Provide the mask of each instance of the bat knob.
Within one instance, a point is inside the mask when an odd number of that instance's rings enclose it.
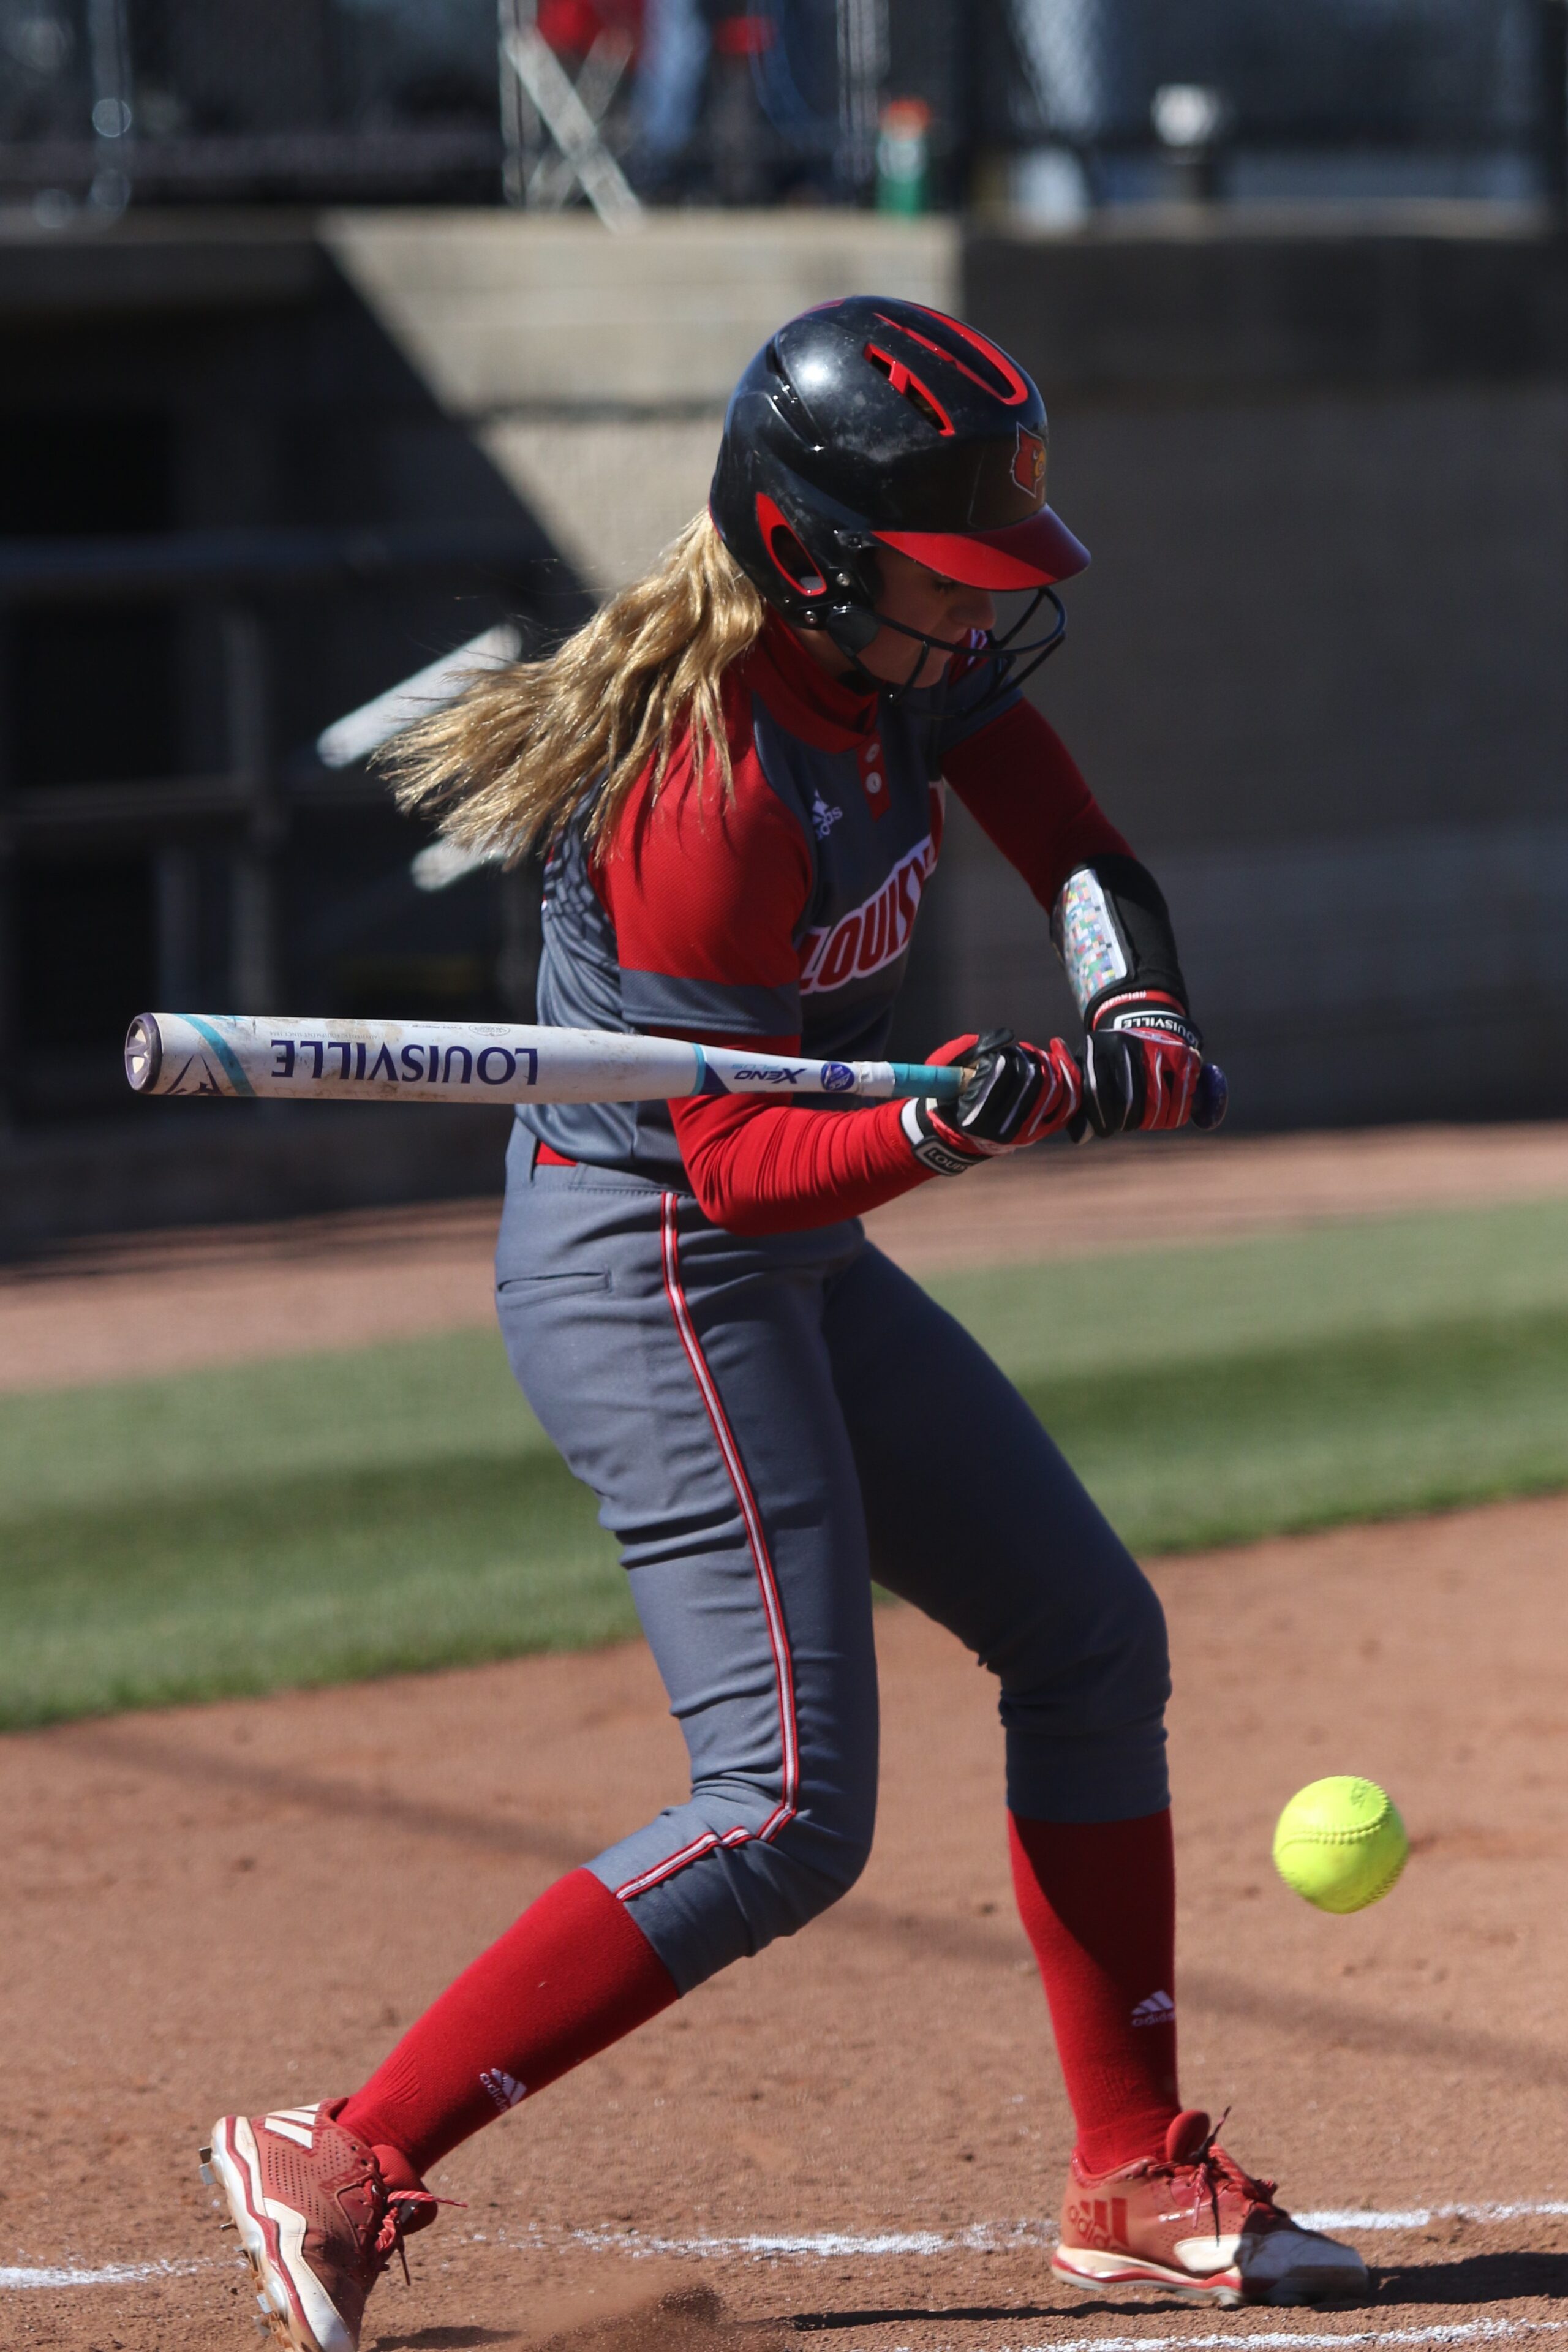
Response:
[[[1216,1064],[1205,1063],[1202,1067],[1195,1089],[1191,1115],[1191,1124],[1201,1130],[1212,1131],[1219,1128],[1225,1119],[1228,1105],[1228,1083],[1223,1071]]]
[[[124,1064],[128,1081],[133,1091],[147,1092],[155,1089],[161,1068],[162,1040],[155,1014],[140,1014],[132,1021],[127,1034],[124,1049]]]

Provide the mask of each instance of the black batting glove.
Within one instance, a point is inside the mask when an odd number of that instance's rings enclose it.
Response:
[[[944,1106],[927,1097],[906,1105],[902,1121],[918,1160],[936,1172],[950,1174],[1025,1148],[1068,1126],[1080,1110],[1083,1081],[1078,1064],[1062,1040],[1055,1038],[1045,1050],[1016,1039],[1010,1029],[1001,1028],[950,1042],[929,1058],[938,1066],[966,1061],[974,1072],[955,1103]]]
[[[1089,1126],[1100,1138],[1133,1131],[1165,1131],[1184,1126],[1192,1119],[1202,1071],[1201,1032],[1174,997],[1152,992],[1110,999],[1096,1008],[1085,1045],[1083,1111]]]

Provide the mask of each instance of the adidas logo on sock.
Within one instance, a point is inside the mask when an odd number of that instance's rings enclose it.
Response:
[[[527,2095],[526,2085],[501,2069],[490,2069],[481,2074],[480,2084],[500,2113],[505,2113],[521,2102]]]
[[[1175,2005],[1170,1993],[1160,1990],[1136,2004],[1131,2012],[1131,2022],[1133,2027],[1161,2025],[1173,2022],[1175,2015]]]

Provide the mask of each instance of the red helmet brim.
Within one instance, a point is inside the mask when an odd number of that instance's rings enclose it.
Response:
[[[1046,506],[1028,520],[990,531],[961,532],[878,531],[877,539],[942,576],[968,585],[1002,591],[1037,589],[1057,584],[1086,570],[1090,555],[1050,508]]]

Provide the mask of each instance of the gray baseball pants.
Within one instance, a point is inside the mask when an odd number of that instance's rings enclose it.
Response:
[[[714,1226],[689,1196],[608,1171],[534,1166],[532,1139],[516,1130],[497,1257],[498,1310],[511,1364],[529,1402],[619,1543],[640,1620],[689,1750],[692,1792],[587,1865],[627,1906],[682,1992],[813,1918],[850,1887],[873,1839],[878,1762],[878,1699],[871,1613],[872,1577],[947,1628],[996,1676],[1005,1739],[1007,1804],[1024,1818],[1088,1822],[1145,1816],[1167,1804],[1163,1715],[1169,1686],[1163,1614],[1152,1589],[1019,1394],[962,1327],[865,1239],[859,1223],[752,1240]]]

